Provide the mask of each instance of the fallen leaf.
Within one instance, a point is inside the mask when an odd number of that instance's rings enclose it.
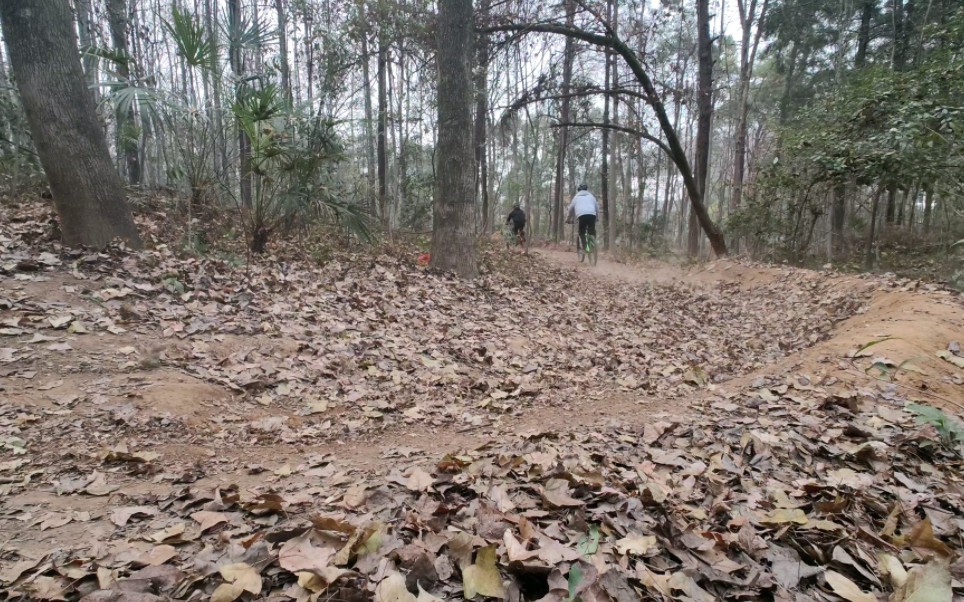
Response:
[[[906,575],[906,581],[896,588],[890,599],[890,602],[950,602],[953,596],[951,575],[946,561],[935,560],[924,565],[912,568]]]
[[[871,594],[863,592],[853,581],[841,574],[831,570],[825,572],[824,577],[835,593],[849,602],[878,602],[877,597]]]
[[[417,597],[409,592],[406,587],[405,578],[397,572],[393,572],[380,582],[376,588],[375,593],[375,602],[418,602]]]
[[[406,483],[406,486],[409,490],[422,492],[430,490],[436,481],[431,475],[420,468],[415,467],[411,472]]]
[[[191,514],[191,518],[200,524],[200,531],[203,533],[213,528],[218,525],[229,522],[228,517],[224,514],[219,512],[203,511],[199,511]]]
[[[794,509],[778,508],[759,518],[761,523],[768,524],[775,524],[777,525],[789,523],[793,523],[803,525],[807,524],[809,520],[806,514],[803,510],[794,508]]]
[[[314,546],[310,540],[310,531],[288,541],[281,547],[278,557],[279,567],[293,573],[304,571],[319,573],[330,567],[330,562],[337,552],[332,548]]]
[[[563,479],[551,479],[545,483],[543,491],[543,498],[551,505],[557,507],[569,507],[582,506],[584,503],[571,497],[570,492],[570,486],[569,482]]]
[[[466,599],[474,599],[479,593],[483,596],[504,599],[506,595],[501,576],[496,566],[497,554],[495,546],[486,546],[477,552],[475,563],[465,568],[463,572],[463,594]]]
[[[683,591],[687,597],[695,602],[716,602],[716,598],[700,587],[696,581],[688,574],[684,571],[678,571],[669,578],[667,585],[669,589]]]
[[[111,522],[120,527],[124,527],[135,516],[147,517],[156,515],[158,511],[155,507],[145,506],[130,506],[117,508],[111,511],[110,518]]]
[[[176,549],[172,546],[168,545],[159,545],[154,547],[149,551],[139,556],[135,562],[137,564],[149,566],[160,566],[175,558],[178,554]]]
[[[657,540],[655,536],[649,536],[638,534],[631,534],[615,542],[616,550],[621,554],[627,554],[637,556],[644,556],[657,545]]]

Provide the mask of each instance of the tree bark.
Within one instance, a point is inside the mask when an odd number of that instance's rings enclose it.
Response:
[[[757,0],[750,0],[748,7],[743,0],[738,0],[738,5],[742,30],[742,41],[740,57],[740,72],[737,103],[737,122],[735,136],[734,161],[733,188],[730,203],[731,211],[737,210],[741,205],[743,193],[748,130],[749,91],[756,56],[763,29],[762,22],[766,16],[769,0],[764,0],[758,17],[756,13]],[[751,34],[754,21],[758,22],[755,36]]]
[[[124,158],[125,166],[129,184],[133,186],[141,185],[141,170],[134,121],[134,113],[132,108],[126,111],[118,111],[116,116],[117,122],[117,155]],[[117,66],[119,76],[126,80],[130,80],[130,56],[128,40],[128,17],[127,0],[107,0],[107,9],[112,42],[115,51],[124,58]]]
[[[82,61],[88,92],[94,101],[95,106],[99,101],[99,79],[98,68],[99,58],[94,52],[86,52],[95,46],[94,34],[92,20],[92,5],[91,0],[76,0],[76,17],[79,36],[80,49],[84,52]]]
[[[134,247],[140,247],[140,240],[124,195],[123,184],[111,161],[106,139],[97,121],[93,99],[85,88],[72,14],[67,0],[3,0],[0,4],[0,24],[7,45],[14,76],[18,84],[22,103],[40,159],[46,173],[60,219],[64,244],[102,248],[116,238],[122,238]]]
[[[866,64],[866,58],[870,40],[871,23],[873,18],[874,12],[877,5],[877,0],[862,0],[860,22],[858,33],[858,43],[854,63],[855,69],[862,69]]]
[[[602,151],[600,177],[600,188],[602,204],[603,249],[608,251],[610,247],[611,236],[610,227],[610,200],[609,177],[610,129],[610,97],[609,90],[611,85],[610,78],[610,57],[611,53],[608,48],[606,52],[605,71],[604,106],[602,136]]]
[[[925,200],[923,220],[923,232],[926,237],[930,232],[933,202],[933,197],[934,191],[932,185],[928,185],[925,194]]]
[[[557,242],[562,239],[564,220],[563,216],[565,181],[565,165],[569,139],[569,127],[565,125],[559,129],[556,168],[556,183],[554,193],[554,206],[552,212],[552,238]],[[571,100],[569,96],[572,77],[575,49],[574,39],[567,37],[565,45],[563,62],[562,101],[560,113],[560,118],[563,124],[568,124],[570,120]],[[572,0],[565,0],[565,6],[567,27],[571,27],[574,22],[575,7]]]
[[[438,139],[437,150],[438,164],[431,258],[431,266],[434,270],[454,273],[464,278],[475,278],[478,274],[478,253],[475,232],[476,212],[474,183],[472,121],[473,83],[472,65],[473,57],[473,9],[471,0],[446,0],[438,5]]]
[[[485,32],[481,32],[478,39],[476,77],[475,151],[477,175],[476,182],[477,193],[481,199],[482,232],[486,234],[489,224],[489,200],[488,185],[487,140],[488,93],[487,87],[489,55],[489,37]],[[490,8],[491,0],[480,0],[480,10],[483,21],[487,20]]]
[[[695,155],[695,176],[700,198],[705,202],[706,196],[713,106],[712,102],[713,68],[712,41],[710,35],[709,0],[697,0],[697,21],[698,37],[697,41],[698,75],[697,105],[698,109],[697,132]],[[695,211],[690,214],[689,232],[687,249],[689,257],[696,257],[699,253],[700,233],[698,216]]]
[[[293,105],[293,96],[290,78],[290,67],[288,53],[287,20],[287,11],[283,0],[275,0],[275,6],[278,24],[281,83],[288,106]]]
[[[377,154],[378,200],[380,218],[383,227],[387,229],[389,225],[388,221],[387,162],[387,116],[388,108],[387,87],[388,49],[383,33],[379,32],[377,64],[378,112],[377,135]]]
[[[892,184],[887,188],[887,201],[885,215],[885,220],[888,225],[892,225],[895,221],[896,209],[897,187]]]
[[[845,223],[846,211],[846,187],[844,183],[839,183],[834,186],[831,225],[832,250],[836,253],[842,248],[843,231]]]
[[[239,178],[240,194],[243,207],[248,208],[252,207],[251,144],[239,121],[238,126],[239,170]],[[240,80],[243,76],[245,71],[242,50],[236,40],[236,36],[233,37],[229,51],[232,70],[238,82],[235,86],[236,94],[240,94],[241,86]],[[235,31],[240,29],[242,20],[240,0],[229,0],[229,20],[231,29]]]
[[[378,207],[375,191],[378,185],[377,174],[376,146],[372,97],[373,93],[370,71],[368,17],[365,0],[359,0],[358,7],[361,26],[361,45],[365,123],[366,151],[366,159],[368,187],[368,206],[370,215],[377,215]]]
[[[876,227],[878,219],[878,210],[883,187],[879,186],[876,191],[872,203],[872,207],[865,253],[865,269],[869,270],[873,268],[875,263],[875,259],[874,246],[876,238]]]

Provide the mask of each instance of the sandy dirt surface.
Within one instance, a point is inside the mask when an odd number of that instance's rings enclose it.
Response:
[[[257,396],[162,360],[184,351],[186,343],[128,323],[123,334],[70,336],[59,330],[32,348],[34,367],[27,373],[7,370],[0,379],[5,424],[30,426],[60,419],[55,428],[32,430],[39,439],[27,440],[27,454],[0,458],[10,470],[0,473],[0,553],[14,551],[9,560],[41,556],[58,547],[69,548],[86,539],[110,541],[116,529],[107,519],[113,509],[137,499],[162,497],[182,487],[211,488],[238,485],[241,490],[279,486],[312,464],[305,459],[323,457],[339,474],[358,475],[422,459],[433,463],[447,453],[548,432],[603,429],[611,425],[637,430],[665,419],[683,420],[706,391],[735,400],[752,397],[762,384],[794,373],[832,386],[873,389],[894,397],[943,407],[957,413],[964,398],[964,370],[937,355],[964,337],[964,308],[958,295],[917,284],[722,261],[686,269],[657,262],[632,265],[602,259],[594,269],[577,263],[572,253],[537,249],[534,259],[561,271],[585,295],[590,308],[594,289],[632,292],[645,291],[651,304],[666,292],[667,303],[710,296],[720,301],[705,323],[723,320],[728,311],[740,312],[761,289],[774,296],[787,283],[788,306],[802,300],[790,296],[819,295],[829,287],[853,296],[853,308],[842,321],[828,319],[791,350],[778,349],[731,370],[730,366],[696,365],[671,372],[682,386],[666,391],[628,384],[625,377],[580,383],[582,393],[565,395],[565,402],[536,396],[533,401],[469,416],[462,420],[407,420],[376,430],[338,433],[341,421],[355,418],[344,405],[307,416],[296,406],[258,401]],[[116,484],[109,495],[81,495],[57,490],[58,477],[76,466],[90,467],[91,457],[73,445],[80,440],[89,448],[156,454],[164,464],[142,472],[106,462],[102,468]],[[81,282],[62,271],[40,279],[4,279],[1,297],[36,300],[55,314],[97,309]],[[227,361],[256,348],[283,362],[303,352],[303,343],[280,336],[225,334],[207,342],[204,352]],[[767,347],[767,323],[749,326],[742,346],[750,353]],[[520,332],[508,343],[524,356],[545,344]],[[314,428],[324,419],[327,436],[310,441],[276,434]],[[695,330],[693,346],[680,352],[697,358],[700,324],[691,320],[678,326]],[[238,425],[249,425],[245,436],[225,439],[223,434]],[[71,429],[63,417],[73,411],[77,422],[96,426]],[[447,403],[437,399],[427,403],[428,413]],[[645,318],[653,307],[628,308]],[[24,473],[20,460],[32,462],[36,471]],[[692,383],[692,394],[679,394],[688,381]],[[71,516],[66,524],[44,518]],[[609,332],[589,332],[586,336],[610,336]],[[772,319],[794,320],[792,312]],[[856,350],[880,340],[852,358]],[[673,307],[659,309],[672,316]]]

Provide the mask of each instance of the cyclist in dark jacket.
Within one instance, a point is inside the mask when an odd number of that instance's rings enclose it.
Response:
[[[526,224],[526,215],[517,202],[507,217],[506,223],[512,223],[513,229],[513,235],[517,236],[524,231]]]

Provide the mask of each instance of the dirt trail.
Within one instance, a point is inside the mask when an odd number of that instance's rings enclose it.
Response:
[[[481,422],[468,413],[449,422],[405,421],[362,436],[345,435],[321,444],[267,442],[254,433],[249,441],[227,445],[216,437],[219,429],[256,420],[302,422],[294,408],[278,405],[259,406],[250,396],[242,400],[227,387],[168,368],[146,369],[117,358],[116,347],[148,348],[156,344],[156,333],[131,331],[116,340],[88,334],[74,345],[99,364],[91,370],[70,373],[70,355],[46,353],[36,383],[26,384],[15,378],[0,382],[0,391],[17,408],[10,419],[21,421],[59,413],[65,399],[104,390],[95,407],[76,407],[82,417],[112,405],[149,417],[148,424],[173,425],[171,436],[154,441],[125,434],[122,422],[91,434],[104,448],[127,440],[133,449],[138,441],[176,467],[199,466],[192,486],[212,488],[236,483],[242,490],[284,485],[299,477],[310,457],[327,456],[338,473],[352,475],[420,462],[434,463],[441,454],[539,433],[602,430],[613,425],[636,431],[663,418],[685,416],[691,404],[713,396],[752,395],[754,384],[762,378],[804,374],[815,380],[833,379],[852,385],[892,389],[897,395],[949,408],[964,397],[962,370],[935,356],[955,338],[964,338],[964,309],[957,298],[947,293],[888,289],[874,292],[870,305],[861,313],[831,327],[829,339],[727,381],[694,388],[692,396],[671,398],[636,389],[592,385],[565,404],[547,399],[489,412]],[[755,268],[724,261],[686,269],[654,261],[634,266],[602,258],[594,268],[578,264],[572,252],[538,249],[536,255],[586,281],[624,282],[642,288],[683,284],[716,297],[733,296],[738,307],[740,291],[774,284],[785,278],[821,282],[834,277],[833,284],[864,296],[876,281],[779,268]],[[36,518],[47,512],[88,512],[101,517],[120,502],[182,486],[162,480],[113,474],[122,483],[113,498],[56,495],[48,476],[3,498],[3,509]],[[27,529],[14,543],[27,557],[78,540],[92,527],[85,522],[37,533]],[[870,341],[888,336],[894,338],[867,350],[898,365],[909,358],[925,374],[904,370],[884,380],[875,380],[862,372],[873,358],[846,361],[846,353]],[[65,274],[55,274],[45,280],[14,285],[18,291],[69,306],[86,302],[75,294],[65,294],[74,285]],[[277,338],[236,340],[229,335],[220,339],[229,349],[242,345],[277,345],[279,354],[296,354],[298,346]],[[45,460],[63,469],[79,459],[61,447]],[[107,537],[111,529],[95,522],[95,537]],[[57,433],[51,433],[46,445],[58,446]],[[337,429],[342,416],[332,412],[331,419]],[[635,298],[627,290],[626,303]],[[5,487],[17,486],[8,478]]]
[[[886,387],[912,401],[938,406],[958,415],[964,408],[964,371],[939,356],[950,344],[964,340],[964,306],[959,295],[912,283],[882,288],[880,284],[859,276],[832,276],[805,270],[792,270],[793,276],[808,278],[833,277],[837,287],[856,292],[872,292],[871,300],[857,315],[834,325],[833,334],[828,340],[793,354],[757,372],[734,379],[723,388],[736,392],[765,376],[799,372],[819,379],[832,378],[851,385]],[[729,261],[719,261],[690,268],[677,267],[656,260],[630,266],[601,256],[596,267],[577,263],[573,253],[539,248],[537,254],[558,265],[571,267],[582,278],[611,278],[634,284],[664,284],[683,283],[696,286],[716,286],[723,282],[736,283],[744,290],[777,281],[781,276],[781,268],[755,268]],[[858,358],[850,358],[854,351],[872,343]],[[880,366],[868,369],[867,363]]]

